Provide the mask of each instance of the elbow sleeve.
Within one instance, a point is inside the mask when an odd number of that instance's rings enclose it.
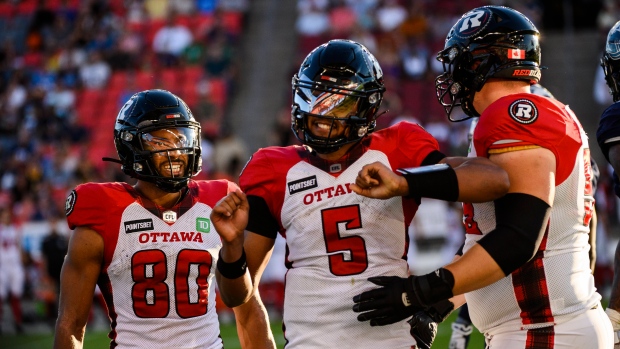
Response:
[[[478,242],[492,257],[506,275],[508,275],[529,261],[537,252],[547,228],[551,207],[544,201],[532,195],[520,193],[510,193],[495,201],[496,229],[487,234]]]

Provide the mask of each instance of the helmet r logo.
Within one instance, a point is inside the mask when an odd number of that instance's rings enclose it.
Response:
[[[532,101],[525,99],[521,99],[512,103],[509,108],[509,113],[512,118],[518,122],[522,124],[531,124],[536,120],[538,116],[538,112],[536,107]]]
[[[470,24],[471,22],[471,27],[478,27],[482,24],[480,20],[480,19],[484,14],[484,12],[480,11],[473,11],[469,13],[468,13],[465,18],[459,31],[462,32],[470,28]]]
[[[464,37],[470,37],[474,35],[484,28],[488,24],[490,16],[488,10],[481,9],[469,12],[461,18],[461,24],[459,27],[457,36]]]

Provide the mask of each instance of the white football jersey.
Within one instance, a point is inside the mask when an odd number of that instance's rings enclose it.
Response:
[[[280,232],[286,239],[286,262],[285,297],[283,323],[286,348],[412,348],[415,342],[409,333],[411,327],[404,321],[383,327],[371,327],[367,321],[359,322],[356,313],[352,311],[354,295],[379,287],[366,279],[375,276],[409,276],[406,258],[408,246],[407,228],[418,207],[415,199],[398,197],[386,200],[372,199],[357,195],[349,188],[364,165],[378,161],[393,169],[420,165],[429,154],[438,150],[438,143],[418,125],[402,123],[387,129],[373,133],[338,161],[328,162],[310,154],[305,148],[297,146],[283,148],[273,147],[259,150],[248,163],[240,178],[240,185],[247,195],[259,196],[265,200],[272,216],[279,222]]]
[[[577,119],[569,108],[554,100],[531,94],[519,94],[505,97],[492,104],[482,115],[476,127],[469,155],[487,157],[492,154],[538,146],[551,150],[556,158],[555,195],[549,222],[539,249],[534,258],[511,274],[495,283],[484,288],[466,294],[471,320],[480,331],[492,334],[510,330],[523,330],[540,328],[563,322],[597,305],[602,297],[596,292],[589,264],[589,222],[592,216],[594,201],[590,179],[592,175],[587,137]],[[477,241],[496,227],[494,203],[490,202],[479,204],[464,204],[464,223],[467,234],[464,252],[472,247]],[[523,218],[527,219],[528,212],[522,212]]]
[[[237,186],[227,181],[189,181],[189,192],[182,201],[172,209],[165,210],[140,196],[132,187],[124,183],[85,184],[77,187],[70,195],[67,201],[67,219],[70,227],[85,226],[97,231],[104,238],[104,264],[98,282],[107,304],[111,321],[111,347],[122,348],[222,348],[222,341],[219,335],[219,325],[215,307],[215,269],[221,242],[209,219],[213,205]]]

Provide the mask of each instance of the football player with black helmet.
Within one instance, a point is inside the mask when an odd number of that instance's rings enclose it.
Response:
[[[114,140],[119,159],[107,159],[121,164],[123,172],[138,180],[134,186],[124,183],[87,183],[79,185],[71,192],[66,203],[67,222],[74,231],[70,239],[68,252],[61,274],[60,308],[56,327],[54,348],[81,348],[95,284],[99,286],[106,301],[111,323],[110,348],[146,347],[151,348],[223,348],[218,319],[215,309],[214,275],[222,242],[214,232],[209,217],[212,209],[221,198],[238,189],[237,185],[226,180],[198,181],[190,179],[201,170],[200,126],[183,100],[166,90],[147,90],[134,94],[122,107],[116,119]],[[238,329],[244,348],[276,348],[260,298],[250,296],[250,301],[234,310],[239,324]]]
[[[620,100],[620,20],[610,30],[607,37],[605,51],[601,60],[601,64],[610,93],[612,95],[614,103],[605,110],[602,115],[600,120],[597,132],[597,141],[604,155],[614,169],[613,178],[615,194],[620,198],[620,180],[618,176],[620,172],[620,103],[617,102]],[[615,348],[620,348],[620,242],[616,249],[616,253],[614,259],[614,277],[609,305],[606,312],[612,323],[614,331],[614,338]]]
[[[486,336],[488,347],[496,348],[610,348],[612,344],[612,329],[602,310],[589,265],[588,250],[589,223],[593,213],[592,174],[587,136],[573,112],[559,101],[530,93],[530,86],[540,80],[540,57],[539,32],[529,19],[514,9],[500,6],[484,6],[469,11],[458,20],[448,34],[443,51],[438,52],[438,60],[443,63],[444,73],[436,78],[437,97],[450,119],[453,108],[459,105],[468,117],[479,116],[469,155],[486,157],[506,171],[510,179],[509,194],[492,202],[463,204],[466,239],[460,255],[453,262],[427,275],[393,278],[381,288],[364,292],[354,298],[363,319],[374,319],[380,314],[392,314],[390,307],[404,297],[415,307],[424,307],[432,319],[442,320],[442,309],[458,306],[466,299],[473,324]],[[352,189],[367,197],[389,197],[407,192],[408,178],[399,176],[380,165],[374,164],[362,169]]]
[[[292,130],[304,146],[270,147],[259,150],[251,158],[240,176],[240,185],[244,193],[231,193],[213,210],[212,221],[223,239],[222,260],[226,264],[217,270],[218,283],[224,300],[230,307],[242,303],[258,286],[262,272],[268,261],[278,232],[285,238],[287,246],[285,300],[283,318],[287,348],[410,348],[415,344],[406,319],[413,315],[414,310],[377,320],[388,328],[371,327],[358,321],[351,311],[351,297],[360,290],[370,289],[382,274],[408,275],[407,254],[407,227],[416,211],[420,197],[482,201],[503,195],[509,183],[499,167],[482,158],[447,158],[440,152],[437,141],[419,125],[403,122],[379,131],[374,130],[385,88],[382,71],[374,56],[361,44],[347,40],[332,40],[314,49],[306,58],[293,78]],[[370,200],[352,193],[350,185],[364,165],[376,161],[392,168],[439,164],[418,174],[419,186],[409,197],[386,200]],[[247,263],[252,280],[246,280],[236,271]],[[464,176],[479,179],[470,186],[458,187]],[[487,183],[496,189],[492,192],[478,190]],[[488,183],[484,177],[490,173],[494,174]]]

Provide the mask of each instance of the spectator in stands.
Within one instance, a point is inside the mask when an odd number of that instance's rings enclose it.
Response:
[[[379,7],[376,12],[376,19],[378,23],[380,30],[384,32],[390,32],[398,28],[407,18],[407,10],[400,4],[398,0],[384,0],[382,4]]]
[[[223,77],[229,80],[233,77],[233,72],[231,69],[233,55],[233,48],[226,38],[226,36],[221,33],[209,42],[206,51],[204,63],[204,68],[209,77]]]
[[[57,80],[53,90],[47,92],[44,98],[44,106],[50,109],[50,114],[64,122],[73,117],[76,96],[74,90],[67,87],[64,80]]]
[[[166,22],[164,26],[157,31],[154,37],[152,47],[153,50],[157,56],[160,63],[166,67],[177,66],[179,62],[179,59],[184,50],[192,43],[193,37],[192,33],[186,26],[176,23],[176,14],[174,11],[170,11],[166,17]]]
[[[79,68],[79,75],[82,86],[86,88],[96,89],[100,89],[104,88],[111,74],[111,69],[108,63],[104,61],[100,52],[96,50],[89,52],[88,61]]]
[[[232,131],[231,127],[225,122],[221,127],[219,137],[215,140],[214,145],[212,158],[213,160],[215,172],[221,176],[231,178],[236,181],[243,166],[249,157],[247,146],[240,137],[236,136]]]
[[[328,15],[327,15],[325,6],[318,0],[306,0],[298,2],[298,12],[299,10],[296,26],[297,31],[301,36],[317,37],[327,33],[330,27],[330,20]]]

